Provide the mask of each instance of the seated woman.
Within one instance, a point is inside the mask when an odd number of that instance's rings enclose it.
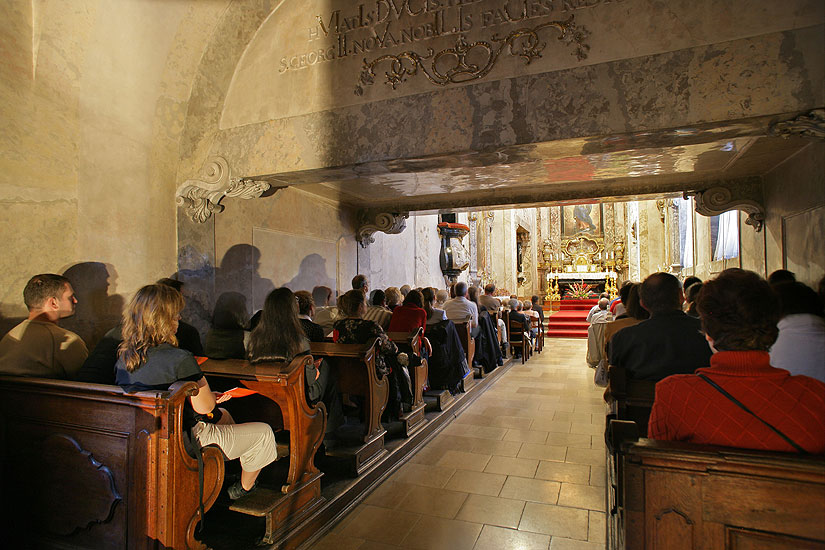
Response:
[[[247,356],[251,364],[268,361],[291,362],[295,357],[310,354],[310,344],[298,316],[298,300],[291,290],[285,287],[273,290],[266,298],[259,322],[250,335]],[[329,447],[332,442],[334,432],[343,422],[342,404],[337,389],[337,378],[332,368],[324,360],[316,363],[310,362],[305,368],[306,389],[308,402],[312,404],[323,401],[327,411],[327,418],[325,444]]]
[[[426,333],[427,313],[424,308],[422,293],[417,290],[410,290],[404,300],[402,304],[393,311],[388,330],[388,332],[411,332],[419,328],[423,328]],[[422,351],[427,358],[431,353],[430,343],[426,338],[422,338]]]
[[[698,309],[706,337],[713,351],[710,367],[697,369],[696,374],[670,376],[656,384],[655,399],[649,422],[648,437],[655,439],[674,440],[754,449],[825,454],[825,383],[806,376],[792,376],[788,371],[771,367],[768,350],[777,338],[778,330],[779,306],[769,284],[755,273],[738,269],[727,269],[715,279],[705,283],[698,297]]]
[[[442,309],[435,308],[436,302],[436,291],[431,287],[427,287],[422,290],[422,296],[423,308],[427,316],[426,324],[433,324],[448,320],[447,319],[446,312]]]
[[[373,338],[377,340],[377,352],[375,360],[376,372],[379,379],[386,375],[393,374],[389,377],[390,385],[390,398],[393,405],[388,404],[387,410],[398,416],[402,409],[401,403],[412,404],[412,394],[409,374],[397,361],[398,351],[397,347],[388,337],[382,328],[374,322],[362,318],[367,309],[364,292],[357,290],[350,290],[338,299],[338,307],[343,317],[336,321],[333,326],[333,338],[336,343],[347,344],[365,344]]]
[[[196,381],[199,387],[198,393],[189,398],[194,414],[189,413],[192,434],[201,446],[216,444],[228,459],[240,458],[242,471],[240,480],[228,488],[228,494],[233,500],[246,495],[255,489],[259,472],[264,467],[277,459],[276,442],[271,428],[268,424],[257,422],[236,424],[226,410],[216,408],[216,404],[228,400],[230,396],[212,392],[192,353],[176,347],[175,333],[178,327],[179,314],[184,305],[184,299],[178,291],[165,285],[154,284],[143,287],[134,296],[123,316],[122,331],[123,340],[119,348],[119,355],[116,365],[116,383],[128,391],[165,390],[176,381]]]

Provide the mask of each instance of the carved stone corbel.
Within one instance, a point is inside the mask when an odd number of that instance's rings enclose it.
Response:
[[[800,115],[792,119],[771,124],[768,135],[786,138],[791,137],[807,137],[819,139],[825,139],[825,109],[815,109],[806,114]]]
[[[188,215],[197,223],[203,223],[215,212],[222,212],[225,207],[219,203],[225,197],[230,197],[246,199],[258,198],[266,191],[270,189],[270,183],[245,178],[231,177],[230,171],[227,161],[221,157],[211,157],[202,170],[200,179],[189,179],[179,186],[176,192],[176,205],[186,207]]]
[[[361,219],[362,223],[357,230],[356,234],[356,238],[363,248],[374,242],[373,234],[379,231],[389,234],[400,234],[406,227],[406,219],[410,216],[407,211],[402,213],[379,213],[372,216],[368,216],[362,215]]]
[[[734,209],[747,213],[748,217],[745,223],[754,227],[757,232],[762,230],[765,218],[765,210],[759,202],[750,198],[740,197],[735,197],[730,188],[718,186],[701,191],[689,191],[684,193],[684,199],[694,195],[696,213],[706,216],[715,216]]]

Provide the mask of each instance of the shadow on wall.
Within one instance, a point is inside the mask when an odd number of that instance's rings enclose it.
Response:
[[[0,313],[0,339],[13,328],[27,318],[25,316],[21,316],[7,317]],[[0,311],[12,309],[5,304],[0,304]],[[22,294],[21,296],[21,304],[22,302]]]
[[[291,280],[283,285],[293,291],[305,290],[312,292],[313,288],[317,286],[325,286],[335,290],[336,286],[336,281],[334,276],[330,276],[327,272],[327,262],[325,258],[319,254],[315,253],[307,256],[301,261],[297,275]]]
[[[234,292],[245,296],[247,305],[254,311],[247,310],[246,320],[248,320],[252,312],[261,308],[266,297],[275,287],[271,280],[261,277],[259,272],[261,253],[257,247],[246,244],[239,244],[231,247],[225,253],[215,274],[215,295],[219,296],[228,292]]]
[[[86,343],[88,348],[92,349],[107,331],[119,323],[123,312],[125,299],[119,294],[109,295],[109,288],[114,285],[117,279],[117,273],[113,266],[99,262],[82,262],[72,265],[62,273],[71,283],[78,301],[75,315],[60,321],[60,326],[78,334]]]

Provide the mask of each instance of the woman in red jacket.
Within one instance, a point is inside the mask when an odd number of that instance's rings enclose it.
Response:
[[[402,305],[397,307],[393,312],[387,332],[411,332],[416,330],[420,327],[426,331],[427,314],[423,307],[423,298],[421,293],[417,290],[411,290],[404,300]],[[431,353],[430,343],[425,337],[422,342],[427,354]]]

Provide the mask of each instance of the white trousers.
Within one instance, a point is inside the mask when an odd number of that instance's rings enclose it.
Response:
[[[268,424],[259,422],[252,422],[240,424],[214,424],[199,422],[193,429],[193,434],[202,446],[214,444],[218,446],[229,460],[240,458],[242,470],[250,472],[259,470],[277,459],[276,442],[271,428]]]

